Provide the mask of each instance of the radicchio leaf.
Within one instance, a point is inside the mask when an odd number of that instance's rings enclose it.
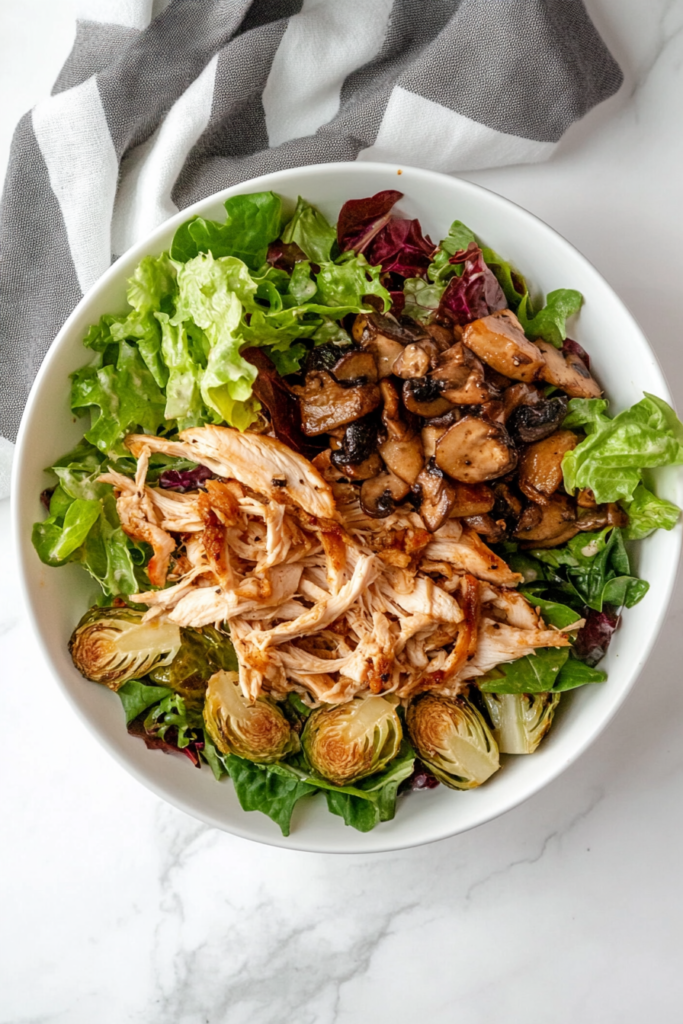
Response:
[[[258,369],[258,375],[253,385],[253,393],[269,413],[274,431],[279,440],[295,451],[309,458],[313,458],[322,449],[306,438],[301,429],[301,418],[298,400],[278,373],[272,361],[262,349],[254,347],[242,350],[241,355]]]
[[[573,653],[576,657],[590,666],[595,666],[605,654],[620,620],[618,613],[608,605],[604,605],[601,613],[591,609],[587,611],[585,625],[578,631],[573,648]]]
[[[197,490],[203,482],[215,476],[207,467],[201,465],[192,470],[168,470],[159,475],[159,485],[161,488],[183,493],[185,492]]]
[[[579,357],[585,364],[587,369],[590,369],[590,357],[579,343],[567,337],[562,344],[562,351],[565,355],[570,353]]]
[[[144,726],[144,714],[130,722],[127,728],[128,733],[143,740],[147,748],[153,750],[157,749],[169,754],[182,754],[189,758],[194,766],[200,768],[201,766],[199,755],[199,751],[204,748],[204,743],[200,741],[195,741],[183,748],[178,747],[175,741],[177,737],[177,729],[173,727],[167,730],[164,738],[147,732]]]
[[[363,253],[369,244],[388,222],[394,205],[404,194],[394,190],[386,190],[367,198],[347,201],[342,207],[337,223],[337,239],[341,251],[353,250],[358,254]]]
[[[454,254],[449,262],[455,265],[463,264],[462,275],[451,278],[442,296],[438,311],[439,315],[446,317],[456,324],[463,326],[475,320],[507,307],[507,300],[495,276],[484,261],[481,249],[475,243],[471,243],[466,250],[462,250]]]
[[[382,227],[365,252],[368,262],[374,266],[381,265],[383,272],[399,274],[403,277],[424,277],[436,249],[435,245],[428,237],[424,237],[418,220],[392,219]]]

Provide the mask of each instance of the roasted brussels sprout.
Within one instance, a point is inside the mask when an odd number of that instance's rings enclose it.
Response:
[[[238,666],[234,648],[228,636],[211,626],[206,626],[200,629],[180,629],[181,645],[172,662],[157,667],[149,674],[154,682],[168,687],[183,697],[190,707],[200,707],[203,703],[208,681],[215,672],[221,670],[236,671]]]
[[[394,703],[380,696],[370,696],[365,698],[355,698],[347,703],[314,711],[307,720],[302,736],[303,749],[311,768],[325,779],[337,785],[350,784],[383,769],[398,753],[402,738],[402,728]]]
[[[493,727],[493,734],[501,753],[512,754],[531,754],[535,751],[551,726],[557,705],[560,699],[560,694],[541,693],[537,694],[504,694],[482,693]]]
[[[239,685],[238,672],[220,670],[212,676],[208,684],[204,709],[204,724],[213,742],[221,753],[235,755],[257,763],[274,763],[299,750],[299,739],[283,712],[275,702],[266,697],[259,697],[252,704],[244,696]]]
[[[181,643],[180,631],[177,625],[159,618],[146,623],[142,621],[144,613],[133,609],[112,607],[104,608],[94,607],[81,619],[69,642],[69,650],[76,668],[87,678],[117,691],[127,680],[148,674],[157,667],[169,664],[175,656]]]
[[[454,699],[432,693],[426,693],[413,701],[408,708],[406,718],[409,735],[419,757],[439,781],[453,789],[470,789],[482,785],[499,767],[499,756],[497,744],[479,711],[462,696]]]

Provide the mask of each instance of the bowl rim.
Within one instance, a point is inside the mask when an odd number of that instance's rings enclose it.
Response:
[[[673,405],[670,388],[658,358],[628,306],[596,268],[570,241],[536,214],[488,188],[457,176],[403,164],[374,161],[346,161],[287,168],[242,181],[199,200],[166,220],[118,257],[78,302],[52,341],[31,387],[18,432],[12,471],[10,498],[12,529],[17,554],[21,593],[29,613],[29,621],[51,673],[63,695],[90,732],[95,734],[100,744],[134,778],[161,799],[210,826],[248,840],[293,851],[343,854],[388,852],[430,844],[474,829],[516,808],[555,780],[586,751],[613,719],[636,682],[662,628],[674,588],[683,535],[681,522],[668,534],[671,558],[667,584],[659,587],[660,608],[648,642],[641,649],[640,658],[602,716],[592,722],[570,754],[502,806],[485,812],[458,828],[445,821],[444,827],[413,838],[384,836],[381,827],[362,835],[362,842],[348,847],[344,840],[351,830],[341,827],[337,837],[324,844],[305,841],[306,826],[288,837],[256,835],[249,827],[249,814],[241,809],[237,821],[230,824],[194,807],[191,800],[167,790],[135,765],[88,714],[61,677],[40,626],[38,603],[34,600],[29,583],[30,571],[21,540],[21,501],[23,493],[23,455],[25,439],[42,384],[58,352],[82,311],[121,274],[123,262],[130,263],[159,250],[158,239],[203,210],[232,196],[259,190],[264,183],[275,192],[279,181],[286,183],[291,177],[316,179],[346,171],[352,176],[366,171],[395,174],[426,183],[446,180],[467,193],[486,196],[486,201],[494,207],[514,209],[554,236],[569,255],[596,276],[621,307],[650,354],[659,377],[659,394]]]

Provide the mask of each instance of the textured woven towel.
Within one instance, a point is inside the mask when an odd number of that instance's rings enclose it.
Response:
[[[618,89],[623,77],[578,0],[172,0],[87,0],[72,51],[52,91],[17,127],[0,212],[0,435],[13,440],[32,380],[55,334],[78,300],[118,255],[176,211],[213,192],[259,174],[296,165],[345,160],[392,160],[449,172],[546,159],[568,126]],[[10,446],[0,444],[0,465],[7,456]]]

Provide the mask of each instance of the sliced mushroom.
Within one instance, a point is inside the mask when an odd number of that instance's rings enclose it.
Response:
[[[627,526],[629,521],[628,515],[615,503],[607,503],[590,509],[580,508],[577,517],[577,525],[580,531],[591,531],[604,529],[608,526],[623,527]]]
[[[402,439],[389,438],[379,446],[378,450],[385,464],[389,470],[412,486],[416,481],[424,465],[425,458],[421,439],[419,434],[406,434]]]
[[[498,517],[509,517],[515,520],[522,514],[523,505],[521,499],[507,482],[503,481],[497,481],[492,486],[495,499],[495,515]]]
[[[484,403],[481,407],[481,416],[492,422],[500,423],[501,425],[505,425],[505,414],[503,402],[498,400],[492,400]]]
[[[443,396],[452,403],[470,405],[481,404],[491,399],[491,392],[485,380],[484,368],[480,360],[465,346],[460,341],[439,356],[436,368],[431,375],[432,379],[441,383]]]
[[[506,525],[504,520],[496,521],[489,515],[485,513],[483,514],[468,516],[463,519],[463,524],[482,536],[487,537],[491,543],[498,543],[503,540],[506,534]]]
[[[578,491],[576,497],[576,503],[580,508],[595,509],[597,505],[593,491],[589,488],[583,488]]]
[[[382,473],[384,466],[380,455],[376,452],[373,453],[360,463],[352,464],[338,464],[334,458],[340,453],[334,452],[331,457],[331,461],[347,479],[358,481],[364,481],[377,476]]]
[[[453,327],[436,324],[429,324],[424,328],[436,344],[440,351],[444,351],[451,347],[460,337],[456,338]],[[458,335],[462,332],[457,327]]]
[[[356,381],[360,383],[376,383],[378,379],[378,371],[375,359],[371,352],[353,349],[341,357],[332,368],[333,375],[339,381]]]
[[[306,373],[317,370],[331,370],[338,361],[349,351],[348,346],[341,346],[330,342],[328,343],[314,347],[309,353],[306,360],[305,367]]]
[[[577,435],[569,430],[559,430],[550,436],[531,445],[523,451],[519,463],[519,488],[530,500],[544,506],[562,483],[562,461],[565,453],[574,449],[578,442]]]
[[[291,388],[299,400],[304,434],[311,436],[316,436],[360,418],[373,411],[380,403],[380,390],[374,383],[350,387],[345,387],[340,384],[326,371],[314,371],[307,374],[304,385]]]
[[[579,530],[576,521],[576,510],[567,495],[554,494],[544,506],[533,504],[527,507],[520,518],[515,531],[515,537],[533,547],[555,546],[574,536]]]
[[[362,313],[356,316],[352,329],[352,335],[355,341],[364,346],[373,338],[380,336],[390,338],[398,342],[403,346],[426,337],[426,331],[418,324],[406,316],[399,321],[392,316],[375,313],[368,314]]]
[[[406,380],[403,386],[402,393],[403,403],[409,411],[426,418],[436,417],[444,414],[453,408],[452,403],[443,397],[441,383],[429,377]]]
[[[451,518],[462,518],[479,516],[487,514],[494,508],[495,500],[494,490],[485,484],[468,484],[457,482],[453,484],[455,497],[451,511]]]
[[[570,397],[589,398],[598,398],[602,393],[600,388],[579,356],[573,353],[566,355],[546,341],[538,341],[537,346],[543,354],[545,362],[540,375],[542,379],[566,392]]]
[[[479,483],[502,476],[515,469],[517,456],[508,434],[503,426],[472,416],[466,416],[448,430],[437,443],[435,459],[437,465],[453,479],[466,483]]]
[[[405,347],[393,366],[393,373],[404,379],[422,377],[426,375],[432,366],[436,365],[436,361],[439,354],[437,346],[431,339],[413,342]]]
[[[400,439],[412,432],[412,425],[406,422],[408,415],[401,403],[398,389],[392,380],[386,379],[380,382],[380,392],[383,404],[382,413],[382,423],[389,438]]]
[[[427,530],[433,533],[448,519],[455,499],[455,485],[445,477],[443,472],[431,461],[420,473],[412,490],[421,516]]]
[[[410,486],[390,471],[386,471],[371,479],[366,480],[362,485],[360,491],[360,503],[363,510],[368,516],[375,518],[387,518],[395,509],[397,504],[403,501],[410,492]]]
[[[526,443],[538,441],[551,435],[560,427],[567,414],[567,399],[565,395],[548,398],[541,398],[536,404],[525,404],[518,407],[509,418],[507,426],[512,436]]]
[[[510,309],[504,309],[472,322],[466,326],[463,332],[463,342],[484,362],[500,373],[512,379],[529,382],[535,379],[544,366],[544,359],[537,346],[526,339],[521,323]]]
[[[542,393],[537,386],[523,382],[517,382],[504,391],[503,400],[507,417],[509,417],[514,413],[516,409],[522,406],[532,406],[540,402],[543,397]]]
[[[439,427],[428,424],[423,427],[421,432],[421,436],[424,454],[426,459],[430,459],[434,457],[437,443],[446,431],[448,427]]]

